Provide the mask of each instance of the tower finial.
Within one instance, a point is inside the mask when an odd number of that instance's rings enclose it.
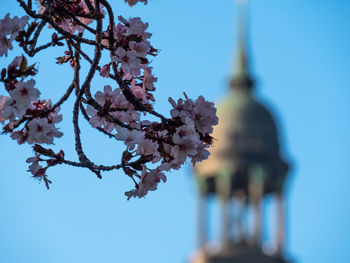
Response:
[[[249,90],[254,86],[254,81],[250,74],[248,57],[247,44],[247,0],[236,0],[237,8],[237,21],[238,43],[238,51],[236,59],[236,66],[233,77],[231,80],[230,85],[232,89],[242,89]]]

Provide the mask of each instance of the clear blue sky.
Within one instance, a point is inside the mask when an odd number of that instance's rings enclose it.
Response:
[[[257,96],[268,103],[277,111],[283,137],[284,151],[293,164],[288,195],[288,255],[302,263],[350,263],[349,245],[350,241],[350,139],[350,39],[349,35],[350,15],[350,2],[346,0],[293,0],[277,1],[251,1],[251,45],[254,72],[258,79]],[[48,171],[53,183],[51,191],[30,178],[25,161],[32,154],[29,145],[19,146],[7,136],[0,136],[0,208],[0,262],[13,263],[60,263],[125,262],[174,263],[185,262],[196,246],[195,212],[196,190],[189,167],[168,175],[168,182],[144,199],[127,201],[123,194],[132,187],[131,181],[120,173],[107,173],[101,181],[85,170],[61,166]],[[167,96],[180,97],[184,90],[191,97],[203,96],[217,101],[228,92],[227,83],[232,69],[235,43],[233,0],[222,1],[151,0],[148,6],[139,5],[131,9],[121,0],[112,0],[115,10],[126,16],[140,16],[150,23],[152,43],[162,51],[153,63],[155,73],[159,77],[156,109],[165,113],[170,109]],[[65,89],[70,81],[71,73],[67,66],[55,66],[52,57],[59,57],[59,52],[50,50],[44,52],[30,62],[39,62],[39,73],[36,79],[43,97],[57,99],[61,90]],[[87,153],[97,162],[114,163],[119,160],[121,147],[104,138],[84,124],[82,130]],[[68,157],[74,158],[70,101],[62,110],[66,119],[59,125],[66,136],[56,142],[55,149],[64,148]],[[5,0],[0,7],[1,18],[8,12],[22,14],[14,0]],[[1,58],[2,68],[19,52],[15,50],[7,59]],[[97,91],[105,84],[101,79],[94,82]]]

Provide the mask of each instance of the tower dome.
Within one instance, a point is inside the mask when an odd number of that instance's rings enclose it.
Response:
[[[217,107],[217,115],[219,119],[219,124],[215,127],[212,135],[214,139],[213,145],[209,150],[211,154],[209,159],[197,164],[195,168],[197,176],[205,178],[209,180],[223,172],[232,172],[231,176],[236,175],[232,183],[233,184],[232,191],[239,189],[247,190],[248,184],[248,178],[245,174],[249,168],[259,165],[268,171],[268,175],[265,179],[265,193],[281,190],[288,167],[287,163],[282,160],[280,156],[279,138],[276,125],[273,117],[269,110],[253,96],[251,89],[233,86],[234,92],[231,92]],[[215,191],[213,183],[209,183],[210,188],[210,192]]]
[[[202,177],[209,181],[207,186],[210,193],[216,191],[215,181],[212,178],[222,173],[228,174],[232,179],[232,185],[231,190],[241,189],[247,192],[248,184],[248,170],[258,166],[265,170],[265,182],[264,193],[281,191],[283,186],[284,179],[288,169],[287,163],[282,160],[280,156],[279,138],[275,121],[269,110],[261,103],[256,99],[253,93],[254,81],[250,73],[245,41],[245,37],[241,37],[239,51],[237,55],[236,70],[230,84],[231,91],[225,99],[217,105],[217,115],[219,119],[219,124],[215,126],[212,136],[214,140],[213,146],[209,149],[211,158],[196,165],[195,170],[197,176]]]

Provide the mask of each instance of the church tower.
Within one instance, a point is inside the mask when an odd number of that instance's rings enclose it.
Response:
[[[239,4],[238,9],[238,52],[236,58],[236,68],[229,85],[230,89],[225,99],[217,105],[219,124],[213,130],[214,143],[210,150],[211,155],[209,159],[195,165],[195,173],[199,188],[198,220],[199,236],[199,251],[190,263],[286,263],[284,256],[285,224],[285,204],[284,189],[286,176],[289,169],[288,163],[281,157],[278,132],[274,119],[269,111],[254,95],[254,81],[250,69],[247,42],[247,9],[246,4]],[[209,248],[207,234],[207,210],[209,196],[215,196],[221,208],[221,234],[220,245],[217,249]],[[264,213],[262,205],[267,196],[275,202],[276,214],[272,244],[267,250],[263,241],[263,225]]]

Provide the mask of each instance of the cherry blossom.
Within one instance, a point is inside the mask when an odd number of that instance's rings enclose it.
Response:
[[[120,109],[120,111],[116,111],[109,113],[109,115],[116,118],[122,122],[129,124],[138,120],[140,115],[138,112],[133,111],[133,107],[127,100],[121,92],[121,90],[119,89],[112,90],[111,86],[106,85],[103,92],[98,91],[95,95],[95,99],[97,103],[107,111],[112,108],[116,109]],[[107,114],[100,113],[97,109],[90,105],[88,105],[86,111],[87,114],[90,115],[90,124],[94,127],[101,127],[108,132],[110,132],[117,126],[106,118]]]
[[[133,129],[134,130],[130,130],[126,128],[121,127],[117,125],[116,127],[117,133],[115,134],[115,138],[118,140],[124,141],[124,143],[127,147],[128,145],[129,150],[133,150],[135,147],[135,145],[144,140],[145,132],[143,132]]]
[[[148,41],[140,42],[141,43],[133,42],[133,41],[129,43],[130,48],[134,51],[137,57],[146,57],[146,56],[151,50],[150,45]]]
[[[109,77],[110,74],[110,70],[111,64],[107,64],[103,66],[100,71],[100,75],[103,77]]]
[[[42,169],[43,167],[40,165],[38,163],[39,159],[37,154],[35,157],[31,157],[26,160],[27,163],[31,163],[31,165],[29,167],[29,171],[34,175],[38,173],[38,171]]]
[[[139,98],[142,102],[144,104],[150,103],[148,101],[146,90],[141,86],[136,84],[136,82],[134,78],[131,83],[132,91],[136,98]]]
[[[150,38],[151,34],[146,32],[147,29],[149,25],[150,24],[142,22],[141,18],[139,17],[129,18],[131,19],[127,20],[121,16],[119,16],[118,19],[125,24],[125,36],[135,35],[136,36],[140,37],[144,40]]]
[[[175,108],[171,110],[171,114],[172,118],[179,117],[184,121],[188,118],[190,118],[194,121],[196,128],[203,136],[206,134],[210,134],[213,130],[212,126],[218,124],[218,119],[216,115],[216,110],[214,106],[214,103],[206,101],[202,95],[194,102],[186,97],[186,101],[179,99],[177,103],[172,99],[170,97],[169,101],[172,105]]]
[[[27,106],[31,107],[28,105],[18,104],[14,99],[10,98],[7,101],[6,99],[5,107],[3,110],[2,114],[5,119],[13,120],[23,117],[23,116],[26,112],[28,108]]]
[[[186,121],[185,125],[181,126],[180,127],[176,129],[176,133],[174,135],[172,139],[175,144],[175,147],[173,147],[171,153],[174,158],[177,162],[182,164],[186,160],[187,156],[192,156],[197,154],[197,148],[200,144],[200,140],[195,128],[193,121],[189,119],[186,119]]]
[[[140,198],[144,196],[149,192],[147,191],[153,191],[157,189],[157,186],[160,181],[166,182],[166,178],[165,176],[160,170],[156,169],[152,170],[149,172],[147,172],[147,168],[144,164],[142,167],[142,172],[140,182],[136,189],[127,192],[124,194],[128,197],[128,201],[131,197],[138,197]]]
[[[10,16],[9,12],[5,17],[4,19],[0,20],[0,31],[1,33],[6,35],[10,35],[10,39],[14,39],[18,34],[19,32],[23,30],[25,26],[28,22],[29,18],[28,16],[24,16],[20,18],[16,16],[15,15],[12,19],[8,16]]]
[[[141,155],[150,155],[154,154],[157,150],[158,148],[158,144],[149,139],[144,139],[138,144],[138,148],[137,149],[136,154]]]
[[[29,104],[28,109],[30,106],[30,102],[38,98],[40,94],[40,92],[38,89],[34,88],[35,82],[36,81],[32,79],[26,82],[21,81],[16,84],[16,88],[13,90],[9,92],[12,99],[14,99],[18,104],[22,104],[26,106]]]
[[[59,132],[55,126],[54,123],[49,123],[48,119],[46,118],[40,118],[38,119],[34,119],[28,123],[28,130],[29,128],[27,141],[29,144],[36,143],[41,143],[52,144],[53,142],[54,137],[60,138],[63,134],[64,133]]]
[[[11,20],[9,12],[8,14],[6,14],[5,18],[0,20],[0,56],[4,56],[3,55],[7,56],[8,50],[12,50],[13,49],[12,42],[18,36],[19,32],[23,30],[25,26],[28,22],[29,18],[28,16],[24,16],[20,18],[16,16],[14,16]]]
[[[191,161],[194,166],[197,162],[200,162],[209,158],[210,153],[207,149],[209,148],[209,145],[204,143],[200,143],[196,150],[197,150],[197,153],[195,155],[191,155]]]
[[[5,110],[7,100],[9,100],[9,97],[5,96],[2,96],[1,94],[0,99],[0,121],[3,125],[4,124],[7,118],[4,115],[4,108]]]
[[[62,163],[64,159],[64,153],[65,152],[61,151],[57,154],[56,154],[50,149],[46,149],[41,146],[37,144],[35,144],[33,148],[35,152],[35,156],[27,159],[26,162],[32,164],[28,167],[28,171],[32,173],[33,177],[34,178],[40,181],[44,181],[46,188],[49,189],[49,185],[53,182],[47,178],[46,171],[48,168]],[[43,155],[51,158],[45,160],[41,158],[41,155]],[[38,163],[46,163],[45,167]]]
[[[21,81],[16,84],[14,89],[9,92],[10,98],[6,100],[5,107],[2,111],[2,116],[7,119],[11,119],[20,118],[25,114],[27,110],[32,108],[32,101],[39,97],[40,91],[34,88],[35,81],[32,79],[26,82]]]
[[[86,113],[90,115],[91,116],[89,122],[92,126],[93,127],[99,127],[99,128],[103,127],[104,130],[108,132],[111,132],[114,128],[115,127],[114,124],[107,121],[104,116],[100,116],[98,110],[96,110],[93,106],[89,105],[88,104],[86,111]]]
[[[125,73],[129,73],[132,77],[136,77],[140,75],[141,63],[140,65],[141,62],[139,58],[137,58],[137,53],[133,50],[129,51],[125,51],[123,48],[119,47],[116,51],[116,55],[114,63],[116,61],[120,63],[121,63],[121,67]]]
[[[143,87],[147,90],[152,91],[154,91],[154,82],[158,81],[157,80],[152,74],[152,68],[148,67],[149,68],[145,68],[144,73]]]
[[[212,133],[213,129],[213,125],[215,125],[218,123],[218,119],[216,116],[216,108],[214,107],[214,103],[206,101],[203,96],[199,96],[194,105],[192,115],[194,118],[195,125],[197,130],[203,135]]]
[[[0,33],[0,56],[4,56],[3,55],[7,56],[8,54],[8,50],[12,50],[13,48],[12,43],[10,43],[14,40],[12,39],[8,39],[6,36],[6,35]]]

